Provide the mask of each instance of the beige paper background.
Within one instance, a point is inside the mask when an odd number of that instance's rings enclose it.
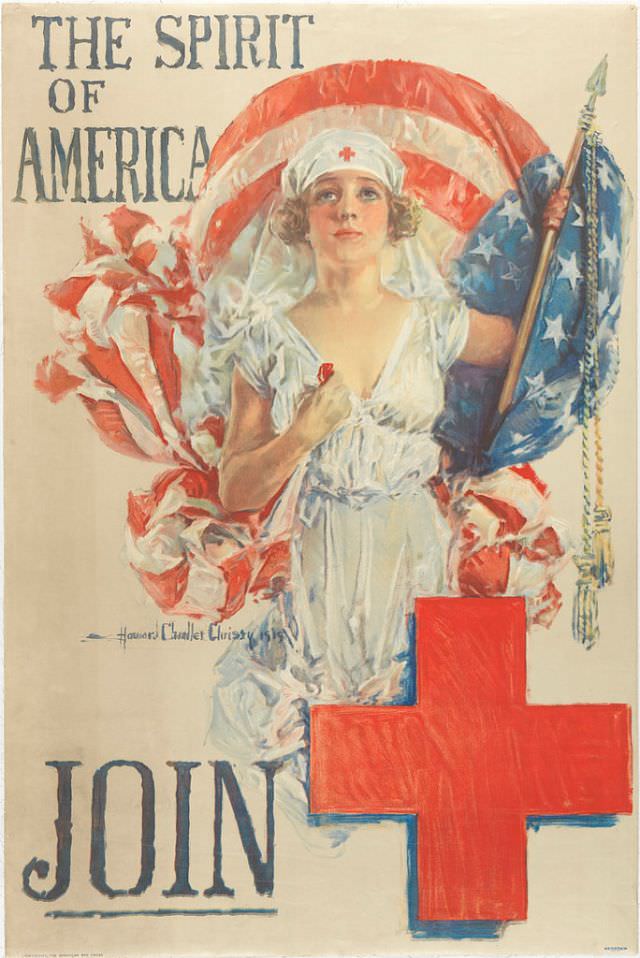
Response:
[[[205,643],[82,643],[85,633],[148,628],[163,620],[126,565],[124,534],[127,491],[147,487],[158,467],[119,456],[100,443],[73,398],[55,407],[31,387],[36,362],[56,347],[52,313],[41,295],[44,284],[65,277],[80,254],[79,216],[93,223],[111,207],[12,203],[23,127],[95,125],[204,125],[212,142],[252,96],[290,71],[154,71],[154,20],[160,13],[271,12],[260,8],[134,6],[69,8],[57,5],[4,7],[4,188],[6,395],[6,524],[7,816],[6,877],[8,953],[15,955],[443,954],[600,953],[608,949],[635,951],[635,827],[628,817],[609,829],[546,828],[528,834],[529,918],[507,927],[501,941],[423,941],[407,935],[404,827],[393,823],[358,828],[340,857],[310,853],[283,815],[277,817],[276,887],[272,901],[257,897],[231,827],[225,830],[225,880],[237,889],[236,900],[164,899],[172,879],[175,777],[166,760],[201,760],[192,788],[192,885],[203,890],[211,882],[212,755],[205,742],[214,660],[224,647]],[[587,78],[605,51],[610,55],[608,90],[597,111],[606,141],[635,191],[635,11],[629,7],[427,7],[305,6],[288,12],[315,13],[316,25],[303,31],[304,68],[360,58],[401,58],[428,62],[471,76],[513,104],[561,158],[568,153]],[[622,370],[604,415],[608,498],[615,512],[616,579],[601,599],[602,642],[588,653],[569,638],[573,569],[560,577],[566,604],[550,631],[536,629],[530,634],[528,671],[531,702],[635,702],[635,528],[634,253],[631,249],[621,324]],[[88,884],[88,864],[91,774],[100,764],[114,758],[139,759],[154,770],[157,805],[157,857],[154,884],[142,898],[107,901]],[[125,44],[135,60],[129,73],[77,71],[75,78],[105,78],[108,84],[93,118],[79,113],[53,117],[46,100],[51,74],[38,70],[41,34],[30,27],[32,14],[131,16],[133,23]],[[21,891],[21,869],[34,856],[54,860],[55,775],[43,764],[50,759],[83,761],[74,774],[74,841],[71,889],[53,905],[31,901]],[[128,888],[138,872],[138,795],[114,781],[110,788],[108,879]],[[276,906],[278,916],[53,920],[43,916],[48,909],[203,907]],[[539,465],[553,492],[554,511],[579,532],[580,479],[576,436]],[[146,210],[164,224],[182,209],[150,203]],[[251,804],[261,823],[264,805],[257,794]]]

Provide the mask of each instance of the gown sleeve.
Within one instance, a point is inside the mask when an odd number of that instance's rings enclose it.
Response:
[[[234,355],[235,364],[247,381],[263,399],[272,397],[272,390],[268,380],[272,365],[271,357],[272,353],[271,338],[269,323],[263,318],[250,318],[238,340]]]
[[[269,381],[274,363],[274,334],[268,317],[255,310],[246,310],[241,313],[233,311],[216,313],[210,311],[205,327],[204,344],[199,356],[194,378],[195,385],[187,413],[188,419],[193,428],[204,419],[213,415],[226,422],[230,413],[233,369],[238,368],[251,387],[263,398],[272,398],[273,388]]]
[[[452,297],[447,297],[426,302],[426,310],[431,322],[438,364],[442,372],[447,371],[460,355],[466,344],[469,331],[469,309],[463,301]]]

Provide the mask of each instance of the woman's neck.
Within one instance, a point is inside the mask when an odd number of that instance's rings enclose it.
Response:
[[[370,263],[353,265],[316,263],[317,272],[316,285],[312,295],[315,300],[323,305],[333,307],[344,312],[356,310],[360,312],[375,308],[380,302],[384,294],[384,289],[380,277],[380,265],[377,259]]]

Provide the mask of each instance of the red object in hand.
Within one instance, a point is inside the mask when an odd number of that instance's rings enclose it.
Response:
[[[451,498],[451,493],[444,479],[439,475],[435,475],[429,479],[429,485],[442,514],[446,517]]]
[[[320,385],[324,384],[334,373],[334,363],[326,362],[321,364],[318,370],[317,378]]]

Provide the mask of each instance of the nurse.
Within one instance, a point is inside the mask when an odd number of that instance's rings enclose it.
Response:
[[[293,502],[292,561],[289,589],[274,601],[252,644],[235,643],[222,661],[214,698],[213,735],[219,747],[245,761],[280,760],[302,785],[306,775],[306,713],[309,704],[334,702],[391,703],[403,695],[409,645],[407,624],[416,596],[445,593],[445,568],[450,535],[428,485],[437,470],[441,451],[432,436],[432,424],[443,406],[445,375],[454,360],[499,368],[507,364],[514,340],[513,322],[503,316],[480,314],[449,293],[443,283],[432,295],[409,298],[393,288],[393,264],[399,251],[415,272],[431,265],[413,242],[422,210],[402,189],[405,165],[379,137],[363,131],[329,130],[311,140],[289,162],[282,175],[283,200],[270,226],[282,243],[309,249],[312,263],[308,294],[290,308],[263,309],[248,322],[233,374],[231,410],[220,466],[220,496],[228,511],[257,510],[273,499]],[[549,209],[552,216],[562,217],[563,196]]]

